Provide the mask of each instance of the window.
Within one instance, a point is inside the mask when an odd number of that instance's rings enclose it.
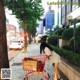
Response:
[[[72,11],[76,9],[77,7],[78,9],[78,0],[73,0],[72,5]]]
[[[73,0],[67,0],[67,6],[66,4],[67,8],[67,16],[70,12],[71,14],[72,8],[71,1]]]

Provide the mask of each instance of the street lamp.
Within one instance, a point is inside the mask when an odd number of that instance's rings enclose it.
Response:
[[[56,25],[53,25],[52,30],[53,31],[55,31],[56,27]]]
[[[49,32],[50,30],[48,27],[47,31]]]
[[[58,37],[57,41],[58,39],[57,43],[57,47],[59,47],[59,30],[61,30],[62,26],[63,25],[58,25],[57,30],[57,37],[58,35],[57,39]]]
[[[48,36],[50,33],[50,29],[48,28],[46,32],[47,32]]]
[[[56,25],[53,25],[54,30],[56,27]]]
[[[74,28],[74,53],[75,51],[75,47],[76,43],[75,45],[76,41],[75,35],[76,23],[79,21],[76,19],[73,20]]]
[[[52,28],[52,31],[54,31],[54,28]]]
[[[58,34],[60,28],[61,30],[62,26],[63,25],[57,25],[59,26],[53,25],[53,28],[52,28],[54,32],[56,29],[57,33],[57,47],[59,47],[59,32]]]
[[[76,49],[75,50],[76,47],[76,43],[75,45],[76,41],[75,34],[76,30],[75,32],[76,28],[76,24],[80,18],[80,16],[74,19],[73,20],[72,16],[68,16],[67,20],[68,18],[68,21],[72,22],[74,26],[74,30],[73,34],[74,38],[74,53]]]
[[[59,27],[61,30],[62,26],[62,25],[60,25]]]

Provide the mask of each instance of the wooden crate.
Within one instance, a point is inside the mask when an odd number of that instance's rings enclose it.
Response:
[[[24,70],[37,71],[37,64],[38,64],[37,60],[28,60],[24,61],[23,59],[23,68]]]

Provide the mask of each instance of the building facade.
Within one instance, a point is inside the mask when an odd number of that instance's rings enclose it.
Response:
[[[51,29],[52,29],[52,28],[54,24],[54,12],[49,12],[51,13],[47,13],[46,16],[46,29],[49,29],[47,28]]]
[[[67,18],[68,16],[72,16],[74,18],[78,18],[76,17],[80,16],[79,10],[78,10],[80,7],[80,0],[61,0],[61,24],[63,24],[67,22]],[[77,9],[77,11],[79,12],[75,13]],[[73,12],[74,12],[74,13],[73,14]],[[77,14],[78,14],[78,15],[77,16]]]

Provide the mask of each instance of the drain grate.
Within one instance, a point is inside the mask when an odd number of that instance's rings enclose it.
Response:
[[[22,65],[22,63],[13,63],[12,66],[18,66]]]

